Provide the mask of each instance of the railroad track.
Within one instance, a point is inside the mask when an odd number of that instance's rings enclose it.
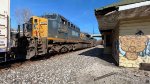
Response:
[[[11,69],[19,67],[25,64],[27,64],[32,63],[37,61],[49,59],[53,57],[58,57],[59,55],[63,55],[68,54],[79,51],[79,50],[83,50],[85,49],[80,49],[78,50],[76,50],[64,53],[55,53],[47,54],[43,56],[40,56],[34,57],[29,60],[14,60],[3,63],[0,64],[0,71],[4,69],[7,69],[5,70],[10,69]],[[87,47],[86,49],[88,49]]]

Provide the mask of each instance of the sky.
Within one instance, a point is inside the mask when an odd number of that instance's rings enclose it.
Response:
[[[74,24],[78,26],[80,28],[81,32],[85,32],[91,34],[99,34],[98,25],[97,20],[94,13],[94,9],[103,7],[104,6],[111,4],[118,1],[119,0],[11,0],[11,27],[13,28],[17,28],[17,24],[18,24],[16,19],[15,18],[15,10],[20,9],[30,9],[30,10],[34,16],[40,16],[46,13],[57,13],[63,16]]]

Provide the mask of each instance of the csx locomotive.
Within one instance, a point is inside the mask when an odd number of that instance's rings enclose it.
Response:
[[[11,53],[7,56],[5,56],[5,59],[11,60],[14,59],[29,59],[36,56],[40,56],[44,55],[48,53],[52,53],[56,52],[57,53],[61,53],[68,52],[74,50],[86,48],[94,46],[95,46],[96,39],[91,38],[89,34],[80,32],[80,29],[75,25],[62,16],[58,14],[46,14],[48,15],[39,16],[41,17],[35,16],[31,17],[29,21],[27,23],[23,24],[23,35],[21,36],[19,32],[16,36],[17,39],[15,43],[16,46],[11,48]]]

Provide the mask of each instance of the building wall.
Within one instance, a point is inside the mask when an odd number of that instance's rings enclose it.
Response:
[[[118,64],[119,64],[119,27],[117,26],[114,30],[112,36],[113,34],[113,39],[112,44],[113,42],[112,47],[112,55]]]
[[[144,18],[133,20],[134,19],[130,20],[122,21],[120,22],[119,33],[119,66],[130,67],[139,67],[140,63],[150,63],[150,18],[146,17],[148,18]]]

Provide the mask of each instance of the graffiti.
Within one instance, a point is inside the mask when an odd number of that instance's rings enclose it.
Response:
[[[146,45],[146,47],[144,51],[138,53],[140,57],[141,56],[143,57],[146,56],[150,56],[150,41],[149,39]]]
[[[148,37],[143,35],[128,35],[126,36],[121,36],[120,38],[120,42],[121,44],[120,45],[122,50],[125,51],[125,57],[129,60],[136,60],[138,58],[138,54],[141,52],[143,52],[146,48],[148,46],[146,46],[148,39]]]
[[[147,47],[145,51],[145,54],[144,55],[150,56],[150,41],[148,41]]]

